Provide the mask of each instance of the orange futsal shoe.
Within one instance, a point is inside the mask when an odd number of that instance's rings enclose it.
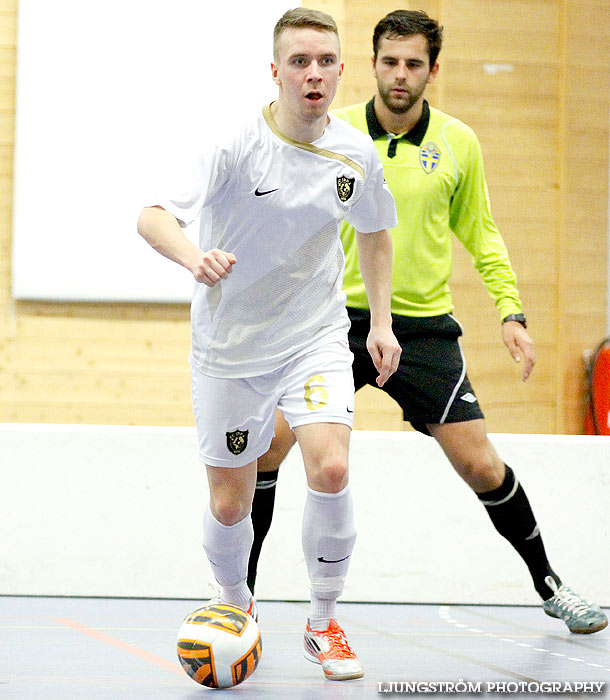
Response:
[[[358,658],[349,645],[343,630],[335,619],[331,619],[327,630],[317,631],[311,630],[308,623],[304,635],[304,655],[307,660],[321,665],[326,678],[330,680],[345,680],[361,678],[364,674],[364,670]]]
[[[251,601],[250,605],[247,611],[246,611],[258,624],[258,611],[254,597],[253,597]]]

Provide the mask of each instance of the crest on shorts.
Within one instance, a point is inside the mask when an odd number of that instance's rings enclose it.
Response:
[[[432,173],[436,168],[440,160],[441,152],[438,146],[433,142],[429,142],[420,147],[419,155],[421,166],[427,174]]]
[[[236,430],[232,432],[226,432],[227,447],[232,454],[237,455],[241,454],[246,449],[248,441],[248,431]]]
[[[337,191],[339,198],[342,202],[348,201],[353,194],[354,190],[355,178],[349,178],[346,176],[338,176],[336,181],[337,187]]]

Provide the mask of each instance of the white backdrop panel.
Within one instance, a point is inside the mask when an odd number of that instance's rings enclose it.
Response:
[[[210,596],[211,571],[201,546],[203,506],[208,497],[205,470],[196,457],[196,437],[194,428],[0,424],[0,460],[4,500],[0,512],[0,594],[113,596],[203,599]],[[412,432],[353,431],[351,444],[350,467],[358,536],[343,599],[356,601],[537,604],[538,600],[526,568],[511,546],[497,534],[474,494],[457,477],[434,440]],[[610,437],[494,434],[490,437],[505,461],[513,466],[533,505],[553,568],[570,586],[606,606],[610,605],[610,509]],[[304,469],[298,450],[293,448],[279,474],[274,521],[262,551],[256,592],[260,599],[307,600],[309,592],[300,536],[305,493]]]
[[[136,220],[156,173],[163,172],[189,137],[213,135],[215,124],[250,107],[273,100],[276,94],[269,67],[272,56],[272,32],[275,22],[295,1],[270,0],[260,3],[238,0],[229,4],[194,0],[111,0],[95,5],[77,0],[19,0],[13,263],[13,296],[23,299],[185,302],[190,300],[193,282],[189,273],[156,254],[136,233]],[[194,239],[197,232],[191,227],[187,234]]]

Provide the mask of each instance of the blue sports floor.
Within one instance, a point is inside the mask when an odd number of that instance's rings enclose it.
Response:
[[[454,697],[491,697],[486,683],[513,682],[512,690],[546,682],[606,682],[605,693],[565,693],[561,697],[602,697],[610,694],[610,628],[593,635],[571,635],[562,622],[548,617],[538,607],[368,604],[340,604],[340,619],[352,646],[362,660],[366,674],[362,680],[338,682],[324,680],[320,668],[302,658],[302,634],[307,608],[305,603],[258,602],[263,646],[262,659],[256,672],[239,687],[228,690],[209,690],[194,683],[179,666],[175,652],[176,633],[184,616],[201,605],[201,601],[68,598],[0,597],[0,700],[192,700],[223,695],[244,700],[255,698],[343,700],[389,696],[379,690],[404,681],[481,682],[481,694],[456,693]],[[560,696],[524,692],[518,697]],[[517,695],[513,692],[494,694],[497,698]],[[388,697],[405,696],[400,690]]]

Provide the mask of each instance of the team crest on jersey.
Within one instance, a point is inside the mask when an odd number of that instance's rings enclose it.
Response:
[[[248,431],[236,430],[232,432],[226,432],[227,449],[235,455],[239,455],[246,449],[248,441]]]
[[[441,152],[438,146],[433,142],[429,142],[420,147],[419,156],[421,165],[425,172],[429,174],[435,170],[440,160]]]
[[[354,190],[355,178],[349,178],[346,176],[338,176],[337,179],[337,191],[339,198],[342,202],[348,201],[353,194]]]

